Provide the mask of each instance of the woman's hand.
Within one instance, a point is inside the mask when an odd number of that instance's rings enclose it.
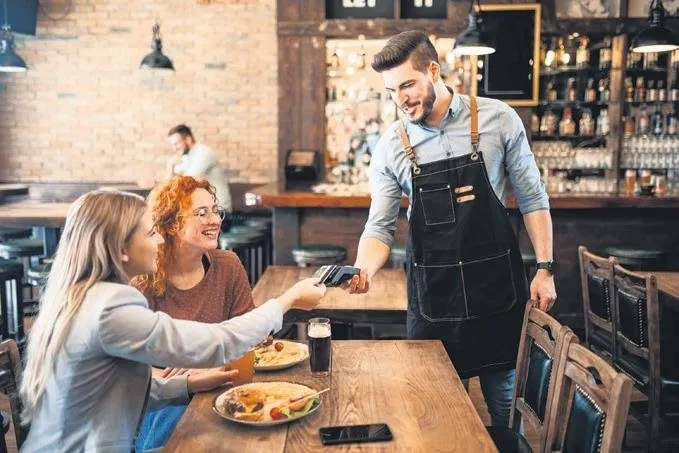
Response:
[[[306,310],[312,309],[319,304],[321,298],[324,296],[327,289],[325,285],[319,283],[319,279],[315,278],[307,278],[298,282],[289,289],[281,296],[278,299],[282,306],[284,312],[293,307]]]
[[[187,385],[189,393],[192,394],[209,391],[224,385],[230,384],[232,379],[238,374],[238,370],[233,370],[225,371],[223,367],[203,370],[191,370],[191,372],[187,378]]]

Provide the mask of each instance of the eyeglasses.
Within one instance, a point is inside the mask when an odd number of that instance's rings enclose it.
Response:
[[[206,207],[202,207],[195,210],[187,216],[194,216],[198,217],[199,221],[202,223],[207,223],[210,214],[216,215],[220,218],[220,222],[225,219],[226,213],[225,209],[219,206],[215,206],[211,208]]]

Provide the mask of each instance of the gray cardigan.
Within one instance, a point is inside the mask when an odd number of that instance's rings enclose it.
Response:
[[[256,345],[270,333],[281,329],[282,315],[279,303],[273,300],[239,317],[217,324],[209,324],[173,319],[164,313],[151,311],[144,296],[132,286],[101,281],[89,290],[82,306],[74,318],[64,347],[58,354],[55,371],[51,375],[35,413],[27,439],[22,447],[21,452],[119,452],[130,453],[149,387],[150,364],[161,364],[172,367],[207,367],[218,366],[233,360]],[[151,384],[151,398],[186,398],[186,380],[173,387],[171,379],[168,385]]]

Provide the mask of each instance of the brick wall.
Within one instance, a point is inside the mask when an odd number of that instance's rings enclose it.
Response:
[[[135,181],[161,175],[170,150],[166,140],[167,129],[183,121],[192,128],[196,139],[216,149],[233,182],[264,183],[276,178],[277,105],[276,1],[270,0],[70,0],[72,7],[67,11],[68,0],[41,0],[37,37],[17,37],[17,50],[30,67],[24,74],[0,74],[0,181]],[[151,29],[157,16],[160,21],[164,51],[173,61],[177,72],[165,75],[138,69],[142,58],[150,51]]]

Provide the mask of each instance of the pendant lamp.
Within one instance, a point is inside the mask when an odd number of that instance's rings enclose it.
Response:
[[[5,22],[0,30],[0,72],[23,72],[27,70],[27,66],[25,62],[15,51],[15,46],[14,37],[9,24],[7,2],[7,0],[4,0],[4,16]]]
[[[481,13],[480,0],[472,0],[470,6],[467,29],[460,34],[455,40],[454,49],[455,53],[459,55],[485,55],[495,53],[495,49],[489,36],[484,31],[483,23]]]
[[[630,47],[632,51],[641,53],[656,52],[665,52],[672,51],[679,48],[679,40],[673,32],[664,26],[664,22],[667,12],[663,5],[661,0],[653,0],[649,7],[649,19],[648,17],[649,26],[634,37],[631,43]]]
[[[160,25],[156,22],[152,29],[153,33],[152,48],[152,52],[145,56],[140,64],[140,68],[145,69],[155,69],[170,70],[174,71],[174,67],[172,61],[162,53],[162,40],[160,34]]]

